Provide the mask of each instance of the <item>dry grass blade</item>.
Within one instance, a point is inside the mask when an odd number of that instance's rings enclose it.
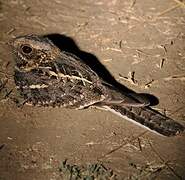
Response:
[[[155,149],[150,142],[148,142],[152,150],[160,160],[160,161],[166,165],[166,166],[178,179],[182,180],[183,178],[170,166],[166,160],[164,160],[164,159]]]
[[[11,28],[10,30],[5,33],[8,35],[9,35],[13,33],[16,29],[15,28]]]
[[[185,3],[183,1],[177,0],[172,0],[174,1],[182,7],[185,8]]]
[[[136,180],[143,179],[157,179],[157,177],[161,172],[162,170],[166,168],[166,165],[164,164],[156,164],[153,162],[148,162],[144,165],[141,165],[133,163],[128,164],[135,169],[137,170],[137,172],[133,174],[129,177],[129,180],[134,180],[138,179]]]
[[[158,14],[158,17],[163,15],[181,6],[180,4],[176,4],[176,5],[165,10]]]
[[[106,153],[97,159],[100,159],[98,160],[102,159],[107,156],[117,151],[123,147],[126,146],[132,142],[136,140],[140,137],[147,133],[147,131],[145,131],[143,132],[137,136],[132,138],[128,141],[124,142],[120,145],[112,150]]]
[[[178,80],[185,81],[185,75],[183,74],[181,75],[175,75],[164,78],[163,79],[167,81],[174,80]]]

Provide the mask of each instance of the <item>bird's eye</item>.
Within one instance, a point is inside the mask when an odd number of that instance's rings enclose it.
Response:
[[[33,49],[28,45],[23,45],[22,44],[21,49],[24,54],[30,54],[31,53]]]

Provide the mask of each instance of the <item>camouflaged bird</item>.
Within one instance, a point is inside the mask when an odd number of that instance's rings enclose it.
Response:
[[[42,36],[32,35],[28,35],[15,38],[9,43],[12,48],[16,63],[14,76],[16,85],[20,94],[24,99],[25,103],[34,105],[72,108],[77,109],[83,109],[91,106],[98,107],[115,113],[121,116],[125,119],[130,120],[150,130],[166,136],[173,136],[178,134],[184,130],[183,126],[171,119],[147,107],[148,104],[140,102],[130,95],[119,91],[117,88],[104,82],[96,73],[79,58],[72,54],[61,50],[54,45],[50,40]]]

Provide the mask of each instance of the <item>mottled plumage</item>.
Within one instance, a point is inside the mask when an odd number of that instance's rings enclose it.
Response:
[[[15,67],[15,83],[21,95],[24,99],[26,103],[41,106],[51,106],[56,107],[56,106],[69,108],[82,109],[90,106],[94,106],[109,110],[120,115],[121,116],[132,121],[166,136],[173,136],[183,131],[184,127],[178,123],[146,106],[147,104],[140,102],[129,95],[121,92],[116,88],[106,83],[88,66],[80,59],[72,54],[60,50],[48,39],[44,37],[35,35],[28,35],[26,36],[18,37],[14,39],[9,43],[12,47],[15,57],[16,66]]]

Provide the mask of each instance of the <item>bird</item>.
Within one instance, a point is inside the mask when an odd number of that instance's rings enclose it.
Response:
[[[120,91],[117,87],[106,82],[80,58],[71,53],[58,48],[50,39],[45,36],[33,34],[19,36],[12,39],[8,43],[11,47],[12,54],[13,54],[15,63],[14,72],[14,80],[18,91],[20,95],[24,100],[24,104],[27,104],[35,106],[41,106],[62,107],[74,109],[84,109],[90,107],[95,107],[112,112],[122,117],[122,118],[130,121],[160,135],[166,136],[168,137],[180,134],[184,131],[184,126],[172,119],[152,109],[149,104],[143,101],[140,101],[127,92]]]

